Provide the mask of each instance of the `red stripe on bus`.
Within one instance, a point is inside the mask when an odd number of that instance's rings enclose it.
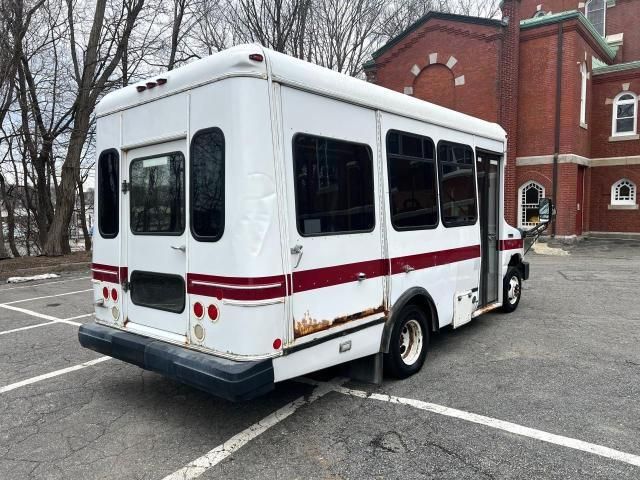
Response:
[[[391,259],[391,274],[404,273],[407,268],[418,270],[476,258],[480,256],[480,245],[470,246],[406,256],[398,257]]]
[[[518,249],[523,248],[524,243],[523,239],[508,239],[506,240],[500,240],[499,247],[500,250],[507,250]]]
[[[293,292],[299,292],[322,288],[357,281],[360,274],[364,274],[366,280],[388,274],[388,263],[386,260],[378,259],[367,261],[347,264],[293,272]]]
[[[128,277],[128,267],[120,267],[96,263],[92,263],[91,267],[92,271],[92,278],[97,280],[109,282],[114,283],[119,283],[126,280]]]
[[[385,259],[379,259],[294,272],[292,275],[281,275],[265,277],[235,277],[219,276],[191,273],[187,273],[187,292],[191,294],[245,301],[267,300],[286,296],[288,292],[303,292],[358,281],[360,274],[364,274],[366,280],[389,274],[389,262],[391,266],[391,274],[404,273],[407,266],[417,270],[478,258],[480,254],[480,245],[464,247],[393,258],[389,261]],[[114,281],[113,277],[118,274],[118,267],[97,264],[91,266],[111,273],[104,273],[93,271],[94,278],[107,281]],[[127,279],[128,267],[120,267],[119,272],[122,279]]]
[[[271,299],[286,296],[286,284],[287,280],[284,275],[265,277],[228,277],[207,275],[201,274],[187,273],[187,292],[192,294],[236,300],[243,300],[250,301]]]

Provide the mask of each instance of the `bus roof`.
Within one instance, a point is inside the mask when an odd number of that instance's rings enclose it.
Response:
[[[174,70],[160,74],[153,78],[126,87],[106,95],[96,108],[96,115],[100,117],[152,101],[159,98],[189,90],[208,83],[234,76],[248,76],[267,79],[270,75],[273,81],[347,102],[387,112],[487,138],[504,142],[507,133],[497,124],[489,122],[393,91],[344,74],[279,53],[256,44],[242,44],[217,53]],[[137,87],[160,78],[165,79],[167,83],[138,92]],[[266,62],[250,60],[249,55],[258,53],[264,56]]]

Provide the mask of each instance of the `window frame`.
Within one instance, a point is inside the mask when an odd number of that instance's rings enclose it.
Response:
[[[613,103],[612,118],[612,128],[611,137],[620,137],[636,135],[637,133],[638,107],[638,96],[634,93],[630,91],[624,91],[615,96]],[[618,113],[618,105],[621,104],[634,104],[633,131],[617,132],[617,120],[619,120]],[[629,95],[634,98],[631,100],[620,100],[624,95]],[[631,117],[622,117],[626,119]]]
[[[613,183],[611,187],[610,205],[637,205],[637,185],[632,181],[628,178],[625,177],[620,179]],[[631,198],[627,200],[616,199],[616,195],[619,189],[623,183],[627,183],[630,188]]]
[[[191,139],[189,147],[189,180],[188,184],[189,188],[189,194],[188,198],[189,204],[189,228],[192,236],[196,241],[213,243],[219,241],[222,237],[224,233],[226,225],[226,139],[221,128],[215,126],[197,130]],[[194,190],[192,182],[194,178],[192,174],[194,141],[199,135],[203,135],[217,131],[221,135],[222,143],[222,166],[221,170],[222,178],[222,216],[221,229],[218,235],[214,236],[206,236],[197,234],[194,230],[193,219],[194,219],[193,210],[193,203]]]
[[[594,0],[588,0],[585,4],[585,11],[584,15],[599,35],[600,33],[603,38],[606,36],[606,27],[607,5],[607,0],[601,0],[603,5],[603,22],[602,33],[598,32],[597,28],[595,26],[591,21],[588,16],[589,12],[589,8],[591,4],[592,4]]]
[[[431,137],[411,132],[395,129],[388,129],[385,138],[385,154],[387,166],[387,187],[389,191],[388,199],[389,203],[389,219],[393,229],[399,232],[411,231],[430,230],[438,228],[441,222],[440,201],[439,168],[437,158],[437,146]],[[393,133],[404,134],[428,140],[431,144],[433,148],[434,156],[433,160],[435,183],[435,197],[436,221],[434,225],[415,227],[404,227],[396,226],[393,220],[391,209],[391,190],[390,186],[391,174],[390,170],[391,166],[390,157],[399,157],[407,159],[417,159],[417,157],[413,157],[396,154],[389,154],[388,145],[389,135]]]
[[[316,134],[308,132],[302,132],[298,131],[292,136],[291,145],[291,156],[293,172],[294,204],[294,215],[296,230],[301,237],[307,238],[346,235],[350,235],[368,233],[375,231],[377,225],[376,204],[376,166],[374,162],[373,149],[366,143],[353,141]],[[367,150],[371,164],[371,183],[373,190],[373,223],[371,228],[366,230],[354,230],[339,232],[332,232],[312,234],[302,233],[299,228],[298,217],[299,210],[298,195],[298,188],[295,176],[296,166],[295,153],[296,139],[301,136],[304,136],[341,142],[353,145],[364,146]]]
[[[587,127],[587,92],[588,70],[586,62],[581,62],[580,69],[581,76],[581,80],[580,111],[580,126]]]
[[[476,162],[476,156],[472,147],[467,144],[445,140],[439,140],[437,144],[436,156],[437,164],[438,188],[438,197],[440,216],[440,223],[446,228],[452,228],[476,225],[479,220],[479,205],[477,179]],[[445,222],[443,213],[442,190],[442,178],[440,170],[440,157],[439,152],[441,144],[442,145],[462,146],[470,150],[472,159],[471,166],[473,180],[473,184],[475,204],[475,217],[473,221],[449,223]]]
[[[99,177],[101,176],[100,167],[100,162],[105,155],[112,153],[116,155],[117,175],[118,177],[116,181],[117,201],[117,227],[115,233],[111,234],[105,234],[102,229],[102,225],[100,211],[102,203],[101,186],[102,178],[98,178],[97,192],[98,208],[97,217],[98,230],[102,239],[113,239],[117,237],[120,231],[121,213],[121,172],[120,163],[121,159],[118,150],[114,148],[109,148],[102,151],[98,157],[97,172]]]
[[[544,185],[540,183],[533,180],[526,180],[518,189],[518,227],[523,228],[535,227],[535,226],[540,224],[540,222],[536,223],[530,222],[525,222],[523,217],[525,216],[526,212],[526,206],[532,205],[534,204],[525,203],[523,200],[523,195],[527,195],[525,189],[528,190],[533,184],[539,193],[539,199],[544,198],[546,190]]]
[[[174,150],[174,151],[134,158],[129,163],[129,183],[130,187],[128,195],[129,195],[129,230],[132,235],[149,236],[169,236],[178,237],[183,235],[186,230],[186,224],[187,206],[186,204],[187,198],[185,190],[187,185],[186,178],[186,171],[187,161],[184,153],[178,150]],[[164,157],[164,156],[168,157],[177,154],[182,155],[184,162],[183,174],[185,178],[183,193],[185,218],[180,232],[135,232],[132,227],[133,216],[131,215],[132,201],[132,195],[133,185],[131,184],[132,176],[132,167],[134,162],[148,159]]]

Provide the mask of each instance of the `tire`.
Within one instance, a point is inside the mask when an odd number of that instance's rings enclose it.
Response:
[[[401,379],[406,378],[418,372],[424,363],[427,354],[429,339],[429,324],[422,310],[413,304],[402,309],[398,318],[393,326],[390,338],[389,352],[384,355],[384,369],[390,376]]]
[[[522,292],[522,278],[518,268],[511,266],[508,270],[503,282],[503,299],[502,312],[509,313],[515,311],[519,304]]]

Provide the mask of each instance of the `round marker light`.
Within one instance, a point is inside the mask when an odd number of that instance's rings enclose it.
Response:
[[[114,287],[111,291],[111,299],[112,297],[113,301],[117,301],[118,299],[118,293],[116,289]]]
[[[150,81],[146,83],[146,87],[149,89],[151,89],[155,87],[157,85],[156,82]]]
[[[214,305],[213,304],[208,306],[207,312],[209,317],[212,321],[214,321],[218,319],[219,313],[218,308]]]
[[[249,57],[250,60],[258,62],[262,62],[264,59],[263,55],[259,54],[250,54]]]
[[[136,86],[136,88],[137,92],[141,92],[145,91],[147,87],[143,85],[140,85]]]
[[[196,324],[194,328],[194,334],[196,338],[198,341],[202,341],[204,338],[204,330],[201,324]]]
[[[107,287],[103,287],[102,293],[105,300],[107,300],[109,297],[109,291]]]
[[[282,341],[280,338],[276,338],[273,343],[273,347],[275,350],[279,350],[280,349],[282,345]]]
[[[204,309],[203,305],[199,302],[196,302],[193,306],[193,312],[195,316],[199,319],[204,315]]]

